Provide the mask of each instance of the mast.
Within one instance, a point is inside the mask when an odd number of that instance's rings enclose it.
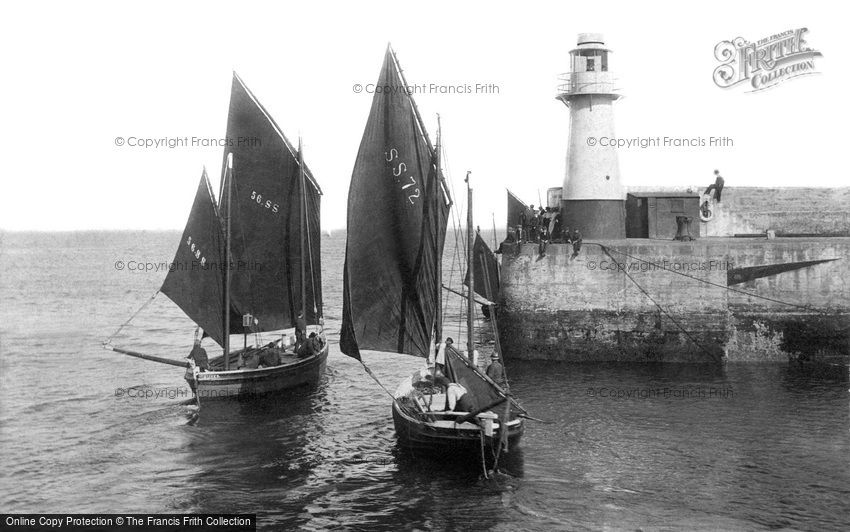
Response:
[[[423,120],[418,109],[418,107],[412,95],[408,94],[408,99],[415,116],[420,130],[431,153],[434,154],[434,148],[432,144]],[[388,44],[388,48],[392,56],[395,67],[404,87],[410,87],[405,77],[404,73],[399,63],[394,50]],[[438,173],[438,180],[450,206],[453,201],[450,192],[443,179],[442,175]]]
[[[435,348],[438,348],[441,341],[442,325],[442,258],[439,254],[439,243],[437,238],[434,239],[436,262],[436,281],[434,287],[435,291],[434,295],[435,307],[435,319],[434,332],[435,336],[434,341]],[[439,113],[437,116],[437,122],[438,126],[437,131],[435,151],[436,155],[436,179],[440,180],[441,170],[441,126]],[[434,212],[439,213],[439,201],[441,201],[441,195],[439,194],[439,180],[435,188],[438,193],[434,193]],[[439,234],[440,216],[434,216],[435,230],[435,234]]]
[[[467,268],[469,280],[468,285],[467,316],[467,349],[469,360],[473,360],[474,342],[473,330],[474,326],[474,256],[473,252],[474,244],[473,221],[473,208],[472,189],[469,182],[470,171],[467,171],[466,179],[467,187],[467,235],[468,239],[467,252]]]
[[[306,324],[307,319],[306,310],[306,284],[305,277],[306,273],[305,240],[306,195],[305,180],[303,165],[303,154],[301,137],[299,135],[298,152],[299,178],[299,184],[302,198],[301,199],[299,212],[300,228],[300,254],[301,306],[301,312]]]
[[[224,366],[225,371],[229,370],[230,330],[230,291],[231,233],[231,206],[233,171],[233,156],[230,152],[227,157],[227,169],[225,177],[227,181],[227,190],[225,206],[225,253],[224,276],[224,320],[223,343]]]

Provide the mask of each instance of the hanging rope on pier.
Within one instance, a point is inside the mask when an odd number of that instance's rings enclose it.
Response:
[[[613,252],[639,262],[653,266],[655,268],[667,271],[713,286],[752,297],[804,310],[808,312],[813,312],[827,314],[826,312],[808,305],[804,305],[780,300],[739,289],[734,288],[704,279],[679,271],[673,269],[667,268],[660,264],[633,256],[624,252],[598,243],[590,242],[584,242],[585,245],[594,245],[598,246],[606,252]],[[609,257],[616,262],[609,253]]]
[[[104,348],[107,348],[114,338],[140,313],[154,300],[159,293],[158,289],[154,294],[133,313],[123,324],[119,326],[117,330],[105,340],[102,344]]]
[[[673,318],[671,314],[658,303],[624,268],[623,272],[626,276],[661,312],[665,315],[698,347],[712,358],[716,363],[721,363],[722,359],[714,353],[710,351],[699,343],[678,321]],[[612,260],[616,262],[616,260],[609,252],[608,247],[597,244],[601,247],[605,254],[609,256]]]

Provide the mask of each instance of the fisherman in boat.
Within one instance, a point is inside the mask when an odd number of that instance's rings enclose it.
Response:
[[[442,375],[438,375],[434,379],[435,384],[445,389],[446,397],[446,411],[468,412],[473,412],[477,411],[474,399],[461,384],[449,381],[449,379]]]
[[[272,367],[279,366],[281,363],[280,351],[274,347],[274,343],[270,343],[260,356],[259,361],[259,366],[266,367]]]
[[[249,351],[244,352],[240,355],[241,363],[237,369],[256,369],[259,367],[261,360],[259,350],[251,348]]]
[[[297,354],[301,346],[305,343],[306,327],[306,323],[303,311],[299,311],[295,324],[295,331],[296,341],[294,349]]]
[[[453,340],[451,337],[447,337],[445,342],[439,344],[437,348],[437,352],[435,362],[435,371],[441,373],[444,369],[446,361],[446,350],[450,349],[454,350],[453,344]]]
[[[196,338],[194,344],[194,345],[187,358],[192,360],[196,366],[202,371],[207,371],[210,369],[208,356],[205,349],[201,345],[202,338]]]
[[[307,358],[320,353],[323,347],[321,339],[315,332],[311,332],[306,341],[304,341],[297,351],[297,356],[300,358]]]
[[[498,385],[504,388],[505,386],[505,381],[504,368],[500,362],[500,357],[498,352],[494,351],[491,357],[491,362],[486,371],[486,375]]]
[[[416,371],[401,382],[394,394],[395,398],[399,399],[412,396],[418,391],[432,387],[434,383],[434,378],[429,368],[423,368]]]

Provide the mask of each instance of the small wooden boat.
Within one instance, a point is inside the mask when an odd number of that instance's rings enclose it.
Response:
[[[295,353],[273,346],[258,349],[249,347],[248,351],[277,350],[281,361],[280,365],[253,369],[245,368],[230,370],[225,370],[223,357],[214,358],[210,362],[211,371],[197,372],[191,367],[187,368],[185,378],[196,395],[202,399],[212,399],[242,396],[262,395],[274,392],[302,389],[309,390],[317,385],[325,371],[328,352],[327,342],[319,353],[301,359]],[[244,355],[243,349],[230,354],[235,360]]]
[[[442,258],[448,219],[452,202],[441,169],[439,131],[436,146],[432,145],[412,96],[406,91],[376,91],[355,164],[349,190],[344,281],[343,322],[339,337],[342,352],[362,362],[361,350],[391,352],[428,358],[433,347],[442,343]],[[523,435],[523,421],[512,398],[461,354],[446,348],[444,378],[464,387],[477,411],[457,412],[446,408],[445,396],[436,391],[425,393],[411,388],[393,397],[392,413],[399,444],[409,450],[448,453],[464,450],[505,451]],[[377,87],[409,87],[392,49],[388,47]],[[473,353],[472,317],[474,313],[472,288],[469,293],[469,353]],[[472,268],[473,235],[469,216],[468,268]],[[466,278],[471,289],[475,282],[475,273]]]
[[[222,348],[222,355],[209,361],[209,366],[145,354],[110,345],[120,329],[103,346],[130,356],[187,368],[185,378],[198,398],[216,398],[273,393],[317,384],[324,372],[328,351],[322,320],[319,210],[321,189],[304,163],[300,145],[296,150],[270,115],[234,72],[228,120],[221,189],[217,203],[205,170],[202,174],[190,215],[172,264],[160,290],[173,301],[203,330],[203,337],[209,337]],[[297,352],[289,329],[296,327],[305,334],[297,343],[308,346]],[[231,351],[231,338],[235,334],[243,336],[243,349]],[[275,341],[262,340],[263,333],[272,335]],[[256,340],[249,348],[249,336]]]
[[[413,393],[397,394],[393,406],[393,418],[397,436],[402,446],[418,453],[434,453],[446,456],[458,453],[467,456],[476,455],[484,451],[487,457],[493,456],[501,449],[508,450],[516,446],[524,432],[523,410],[510,399],[504,390],[482,373],[463,355],[452,350],[446,352],[446,368],[453,381],[460,383],[474,395],[480,406],[475,412],[452,411],[446,407],[446,395],[434,387],[426,387]],[[482,405],[481,401],[489,401]]]
[[[397,436],[402,446],[418,453],[445,455],[457,453],[466,457],[480,453],[482,445],[487,454],[495,452],[499,444],[500,438],[499,434],[502,428],[498,421],[492,421],[492,435],[482,437],[482,428],[480,422],[465,421],[458,422],[466,413],[448,411],[430,413],[426,416],[412,412],[397,402],[393,404],[393,420]],[[515,417],[507,422],[508,432],[508,448],[517,446],[524,430],[523,419]],[[478,416],[485,424],[489,421],[485,416]]]

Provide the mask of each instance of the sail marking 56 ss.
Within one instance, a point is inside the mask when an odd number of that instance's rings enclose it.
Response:
[[[249,198],[254,201],[259,205],[266,208],[266,209],[270,209],[272,213],[278,213],[279,209],[279,203],[272,203],[272,201],[267,199],[264,203],[263,200],[263,195],[256,192],[253,189]]]

